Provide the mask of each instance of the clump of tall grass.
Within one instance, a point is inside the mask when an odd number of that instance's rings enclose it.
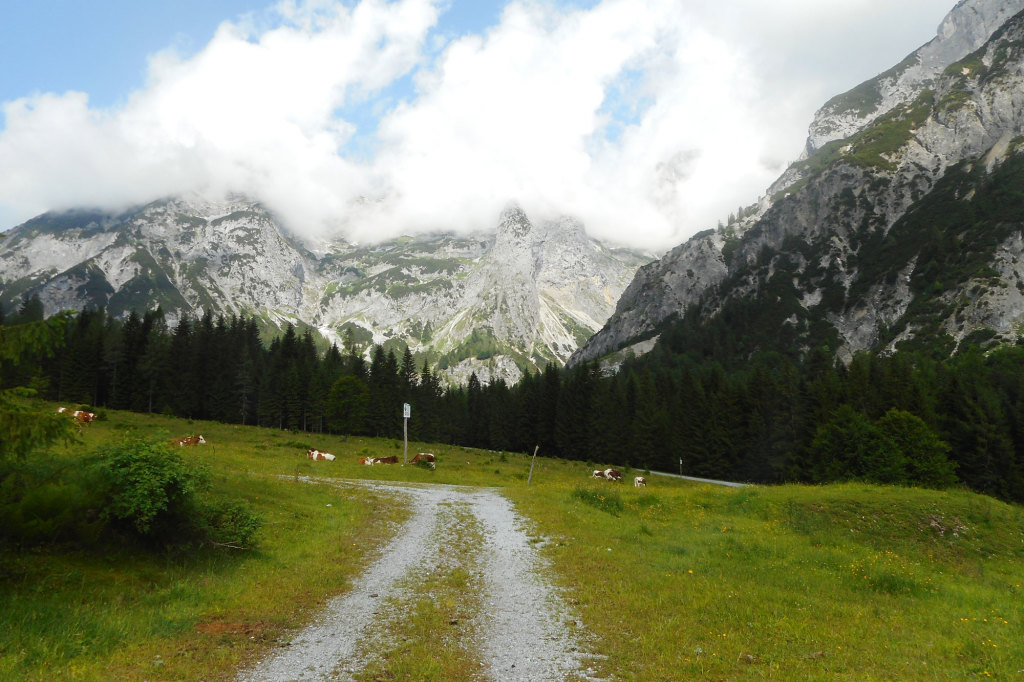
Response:
[[[613,515],[617,516],[624,510],[624,504],[620,495],[617,491],[595,490],[597,489],[578,486],[572,491],[572,498],[576,499],[590,506]]]

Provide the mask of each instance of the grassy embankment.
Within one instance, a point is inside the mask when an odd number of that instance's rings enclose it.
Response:
[[[344,591],[388,533],[386,521],[399,521],[407,513],[385,495],[301,483],[295,476],[311,475],[501,486],[531,520],[583,625],[593,633],[597,671],[623,679],[933,679],[993,676],[1016,680],[1024,666],[1024,516],[1022,509],[963,492],[941,493],[860,485],[726,489],[649,476],[646,490],[588,479],[590,464],[538,459],[532,486],[526,487],[529,457],[414,444],[409,452],[427,448],[439,456],[439,469],[359,466],[358,456],[402,454],[395,441],[328,437],[111,412],[63,455],[68,458],[131,429],[175,437],[201,431],[210,443],[188,452],[211,466],[214,484],[249,502],[265,519],[259,547],[249,551],[222,550],[183,558],[147,558],[128,551],[107,555],[30,551],[0,555],[0,679],[229,679],[237,667],[282,640],[328,598]],[[396,648],[386,659],[371,664],[363,678],[452,679],[475,677],[480,665],[466,645],[466,624],[474,613],[472,561],[442,570],[432,585],[414,585],[399,623],[384,622],[382,630]],[[455,509],[453,546],[472,546],[476,528]],[[335,463],[305,460],[307,444],[339,454]]]
[[[930,680],[980,677],[1021,678],[1024,667],[1024,514],[1021,509],[975,494],[856,485],[755,487],[739,489],[706,486],[663,488],[662,479],[651,475],[648,489],[603,490],[562,482],[508,491],[521,510],[534,519],[540,531],[553,539],[550,552],[561,579],[577,601],[582,618],[598,638],[597,650],[609,657],[600,668],[620,679],[795,679]]]

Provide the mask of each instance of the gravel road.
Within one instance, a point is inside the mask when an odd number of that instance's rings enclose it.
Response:
[[[389,601],[401,600],[411,578],[442,562],[459,561],[459,553],[447,552],[441,557],[447,515],[441,509],[456,505],[469,510],[482,531],[482,546],[464,554],[481,558],[473,570],[479,572],[483,593],[466,597],[480,600],[479,615],[475,623],[473,642],[486,671],[486,678],[502,682],[589,679],[585,661],[593,656],[584,652],[579,631],[567,627],[575,619],[559,594],[543,576],[551,569],[541,557],[510,502],[493,490],[441,485],[413,486],[362,481],[309,481],[346,487],[363,486],[407,498],[414,512],[358,580],[351,591],[330,601],[321,615],[253,669],[239,673],[239,682],[298,680],[349,680],[366,665],[365,651],[379,650],[383,643],[375,640],[369,648],[364,640],[387,615],[381,612]]]

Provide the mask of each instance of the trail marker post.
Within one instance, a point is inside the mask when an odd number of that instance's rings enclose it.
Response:
[[[680,474],[681,476],[683,472],[682,465],[683,463],[682,458],[679,459]]]
[[[534,467],[536,456],[539,449],[539,445],[536,445],[532,460],[531,461],[531,466],[530,471],[528,477],[528,486],[532,479],[532,474]]]
[[[408,421],[411,415],[411,405],[408,403],[403,403],[403,420],[404,424],[403,427],[404,439],[403,462],[403,466],[407,464],[408,460]]]

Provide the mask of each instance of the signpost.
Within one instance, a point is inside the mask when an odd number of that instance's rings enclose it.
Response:
[[[408,402],[403,404],[404,438],[403,467],[408,461],[408,420],[411,415],[411,406]]]

